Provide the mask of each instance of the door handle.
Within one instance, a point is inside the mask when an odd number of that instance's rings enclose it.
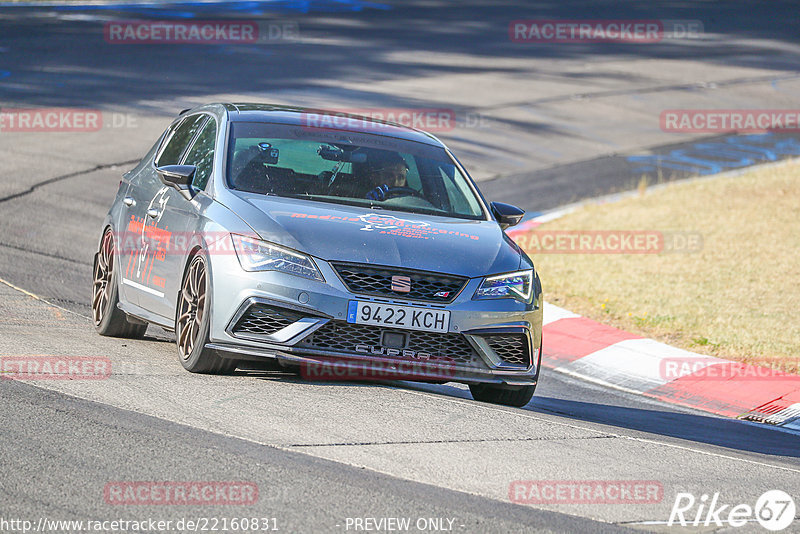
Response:
[[[131,197],[126,197],[122,200],[125,205],[129,207],[135,204],[135,202],[133,198]]]
[[[157,218],[159,214],[159,210],[152,208],[147,211],[147,215],[151,218]]]

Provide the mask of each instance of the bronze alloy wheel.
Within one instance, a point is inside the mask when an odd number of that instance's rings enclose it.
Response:
[[[114,257],[114,239],[110,230],[104,234],[101,246],[95,264],[92,303],[93,318],[95,326],[99,326],[105,317],[111,298],[112,285],[111,281],[112,277]]]
[[[180,356],[185,360],[191,356],[200,331],[206,310],[206,268],[204,259],[199,255],[192,260],[179,295],[178,310],[178,318],[176,322],[176,335]]]
[[[94,270],[92,290],[92,314],[95,328],[99,334],[106,336],[130,338],[142,338],[147,330],[147,325],[144,321],[127,316],[120,307],[119,293],[114,272],[117,253],[113,231],[109,227],[103,234],[99,248],[94,260]]]

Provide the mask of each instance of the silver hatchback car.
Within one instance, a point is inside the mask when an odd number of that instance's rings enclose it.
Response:
[[[93,315],[97,332],[108,336],[141,337],[150,323],[175,332],[180,362],[189,372],[231,373],[242,360],[264,360],[317,380],[404,380],[467,383],[476,400],[519,406],[529,403],[538,379],[541,359],[542,299],[540,280],[529,257],[503,232],[523,218],[521,209],[495,202],[488,205],[461,164],[441,142],[430,134],[400,125],[336,112],[256,104],[211,104],[182,112],[135,168],[125,174],[103,227],[94,262]]]

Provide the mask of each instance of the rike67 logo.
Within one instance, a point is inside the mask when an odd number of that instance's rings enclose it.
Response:
[[[741,527],[750,522],[757,522],[764,528],[770,531],[781,531],[789,527],[794,520],[797,506],[791,496],[780,490],[769,490],[760,496],[756,501],[754,506],[744,503],[734,505],[723,501],[718,492],[711,496],[704,494],[698,499],[691,493],[677,493],[667,526],[700,527],[721,526]]]

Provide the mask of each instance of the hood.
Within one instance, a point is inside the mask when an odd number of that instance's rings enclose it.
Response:
[[[512,271],[520,268],[524,256],[494,221],[478,221],[423,215],[396,211],[368,209],[352,206],[235,192],[229,202],[229,208],[238,214],[262,239],[297,250],[326,261],[338,261],[402,267],[472,277],[476,277]]]

